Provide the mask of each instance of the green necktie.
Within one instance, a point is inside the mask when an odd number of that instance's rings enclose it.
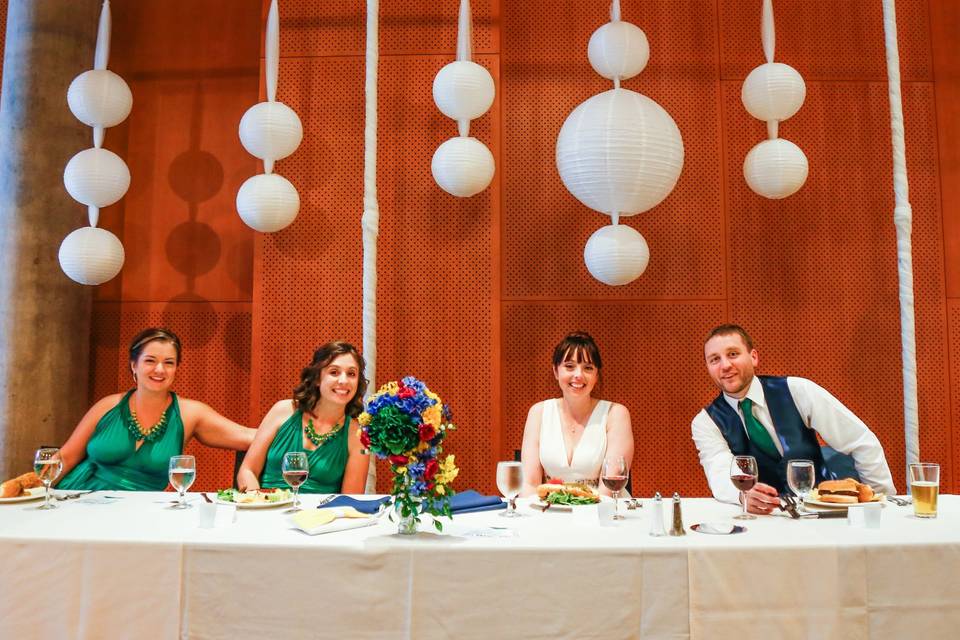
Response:
[[[742,399],[739,404],[742,411],[749,438],[757,447],[769,455],[775,458],[780,458],[781,456],[774,443],[767,429],[757,420],[752,411],[753,407],[753,402],[749,399]]]

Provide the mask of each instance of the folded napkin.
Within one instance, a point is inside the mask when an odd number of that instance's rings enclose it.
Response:
[[[451,513],[458,514],[503,509],[508,505],[498,496],[486,496],[481,494],[474,490],[466,490],[455,495],[450,499]]]
[[[350,507],[363,514],[373,514],[377,513],[382,505],[390,501],[390,497],[377,498],[366,500],[360,500],[344,495],[340,495],[329,502],[318,506],[318,509],[325,509],[339,507]]]
[[[331,508],[326,508],[315,510],[302,510],[290,518],[294,527],[310,535],[314,535],[368,526],[375,524],[377,519],[348,506]]]

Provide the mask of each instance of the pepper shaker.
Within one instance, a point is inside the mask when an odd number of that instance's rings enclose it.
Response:
[[[661,494],[658,491],[653,498],[653,504],[651,522],[649,535],[657,537],[666,535],[665,532],[663,516],[663,506]]]
[[[673,496],[673,513],[672,526],[669,535],[674,536],[684,536],[685,534],[681,510],[681,502],[679,494],[676,491]]]

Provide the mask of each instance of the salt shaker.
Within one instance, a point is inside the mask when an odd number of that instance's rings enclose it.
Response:
[[[685,531],[682,518],[681,507],[681,502],[679,494],[675,492],[673,496],[673,515],[672,526],[669,535],[674,536],[685,536]]]
[[[649,535],[657,537],[663,536],[665,535],[663,515],[663,506],[661,494],[658,491],[653,498],[653,505],[650,529]]]

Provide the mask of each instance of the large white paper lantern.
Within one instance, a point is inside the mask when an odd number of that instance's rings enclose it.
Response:
[[[749,74],[742,85],[741,96],[745,108],[753,117],[765,121],[780,121],[788,119],[798,111],[805,100],[806,90],[803,78],[793,67],[782,63],[773,62],[758,66]]]
[[[291,108],[280,102],[268,102],[259,103],[248,109],[241,119],[239,127],[239,137],[245,149],[252,155],[262,160],[279,160],[292,154],[299,146],[303,137],[303,129],[299,117]]]
[[[669,195],[678,180],[683,164],[684,153],[681,135],[671,116],[653,100],[638,93],[620,88],[593,96],[575,108],[565,121],[558,136],[556,160],[560,176],[567,189],[580,201],[594,210],[609,214],[631,215],[651,209]]]
[[[600,26],[592,35],[588,45],[588,57],[591,65],[598,74],[609,79],[628,79],[640,73],[648,62],[650,53],[648,41],[643,31],[631,22],[615,21]]]
[[[112,232],[96,227],[82,227],[70,233],[62,242],[58,256],[61,267],[65,274],[73,280],[83,285],[98,285],[115,277],[123,266],[125,255],[122,243]]]
[[[433,82],[433,96],[435,104],[444,115],[454,120],[475,119],[487,112],[493,103],[495,92],[494,81],[487,69],[471,61],[463,60],[449,63],[438,72]]]
[[[91,127],[112,127],[124,121],[130,113],[132,106],[132,94],[126,82],[118,74],[106,69],[96,69],[87,71],[76,77],[68,88],[67,99],[70,110],[78,120]]]
[[[484,190],[491,183],[495,170],[495,162],[492,154],[482,142],[472,137],[456,137],[446,141],[438,147],[432,159],[431,168],[434,179],[443,190],[452,195],[459,197],[470,197]]]
[[[592,234],[584,247],[584,261],[588,270],[593,277],[605,284],[614,286],[627,284],[640,276],[645,270],[648,264],[650,255],[648,246],[641,234],[631,227],[625,225],[617,224],[602,227]]]
[[[279,231],[289,225],[297,215],[300,205],[300,200],[297,190],[288,180],[277,174],[259,174],[247,179],[238,191],[236,204],[239,215],[246,224],[257,231],[268,233]]]
[[[108,150],[100,148],[90,148],[77,153],[67,164],[64,171],[64,184],[69,194],[77,201],[87,205],[102,208],[117,202],[128,190],[130,183],[130,173],[124,161],[116,154]]]
[[[802,150],[795,144],[787,140],[778,138],[763,141],[753,147],[744,160],[743,170],[745,179],[751,190],[764,197],[772,199],[780,199],[790,196],[802,187],[808,176],[808,161]]]

